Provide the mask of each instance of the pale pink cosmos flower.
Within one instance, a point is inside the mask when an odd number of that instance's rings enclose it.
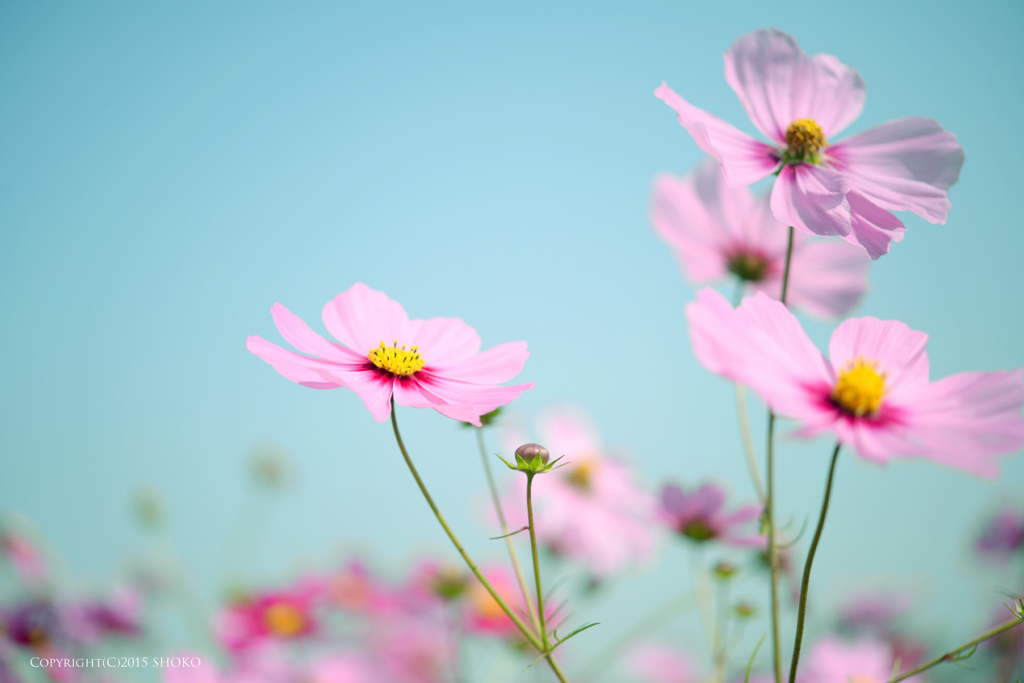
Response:
[[[700,543],[715,540],[738,547],[764,547],[766,539],[751,528],[753,522],[761,516],[762,508],[758,505],[745,506],[729,513],[725,509],[726,495],[724,489],[712,484],[705,484],[695,491],[687,492],[677,485],[669,484],[662,489],[660,511],[662,518],[674,531],[691,540]]]
[[[626,663],[631,675],[631,680],[641,683],[693,683],[698,680],[698,675],[695,665],[689,656],[677,650],[656,644],[647,644],[634,648],[626,658]]]
[[[47,577],[47,570],[45,562],[41,554],[26,537],[13,531],[0,532],[0,555],[12,564],[24,583],[31,586],[35,586],[44,583]]]
[[[326,328],[341,344],[326,340],[277,302],[271,310],[278,330],[285,339],[306,356],[288,351],[257,336],[248,337],[247,349],[272,365],[283,376],[301,385],[318,389],[349,388],[359,396],[379,423],[390,416],[392,397],[397,404],[419,408],[432,408],[449,417],[479,426],[479,417],[513,400],[534,383],[499,387],[520,372],[528,355],[526,342],[509,342],[480,353],[481,341],[475,330],[456,318],[409,319],[400,304],[359,282],[324,306],[322,317]]]
[[[746,298],[736,310],[716,291],[704,288],[687,308],[695,354],[710,371],[749,386],[761,395],[775,413],[802,423],[795,435],[809,439],[830,432],[864,458],[881,464],[895,458],[921,457],[985,477],[998,475],[998,458],[1024,446],[1024,380],[1024,370],[960,373],[935,382],[929,381],[929,364],[925,348],[928,336],[897,321],[884,321],[869,317],[845,320],[832,334],[829,350],[831,361],[816,349],[793,314],[785,306],[762,293]]]
[[[799,670],[797,679],[798,683],[887,683],[892,675],[895,657],[891,646],[885,642],[873,640],[863,640],[848,644],[835,636],[826,636],[817,642],[811,651],[806,666]],[[920,675],[906,680],[915,683],[920,680]],[[908,668],[901,666],[901,670]]]
[[[319,594],[309,584],[287,591],[271,591],[256,595],[230,605],[219,612],[214,619],[214,631],[220,643],[230,651],[239,652],[255,646],[265,645],[274,640],[290,640],[304,638],[317,631],[318,621],[314,608]]]
[[[533,499],[536,533],[539,542],[557,554],[581,564],[596,578],[604,578],[617,571],[644,561],[652,555],[656,544],[654,498],[637,484],[631,467],[624,462],[605,455],[596,430],[583,412],[572,408],[561,408],[551,412],[537,422],[541,441],[553,458],[564,456],[565,466],[536,477],[533,484]],[[526,477],[518,476],[503,503],[511,529],[520,528],[528,524],[525,500]],[[520,432],[504,435],[512,450],[525,440]]]
[[[772,141],[767,145],[687,102],[663,83],[654,93],[674,110],[699,147],[721,163],[727,184],[740,188],[778,172],[771,196],[771,208],[776,218],[784,224],[821,235],[837,235],[854,244],[861,244],[873,259],[888,252],[892,241],[901,241],[905,227],[890,211],[911,211],[932,223],[945,223],[950,207],[947,190],[958,178],[965,156],[954,134],[943,130],[937,122],[920,116],[892,120],[837,143],[830,140],[858,117],[864,105],[865,86],[860,74],[828,54],[806,55],[792,36],[776,29],[764,29],[739,37],[725,56],[726,79],[739,97],[755,126]]]
[[[505,639],[517,639],[521,637],[521,632],[483,585],[473,576],[466,591],[466,598],[463,604],[463,627],[468,633],[493,636]],[[517,588],[514,578],[505,568],[496,564],[481,568],[483,575],[506,604],[518,612],[521,616],[526,614],[521,591]],[[545,605],[545,611],[548,612],[550,605]]]
[[[651,219],[657,233],[671,246],[684,273],[695,283],[707,283],[732,275],[749,288],[765,292],[774,298],[780,298],[787,251],[788,230],[771,212],[768,193],[756,199],[747,187],[731,188],[724,183],[720,167],[714,159],[707,159],[683,179],[666,174],[656,178],[652,204]],[[798,230],[794,235],[787,301],[819,317],[842,316],[856,305],[867,289],[867,272],[870,260],[863,249],[839,240],[815,239]]]

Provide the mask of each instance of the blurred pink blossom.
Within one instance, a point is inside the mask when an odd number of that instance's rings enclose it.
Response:
[[[42,556],[32,543],[24,536],[12,531],[5,531],[0,536],[0,555],[13,566],[23,582],[30,586],[36,586],[44,582],[47,577],[47,568]]]
[[[992,519],[976,542],[976,547],[979,553],[1004,558],[1017,551],[1024,543],[1024,517],[1014,506],[1007,506]]]
[[[725,510],[726,495],[723,489],[712,484],[705,484],[695,491],[689,492],[674,484],[668,484],[661,489],[661,517],[674,531],[698,543],[715,540],[734,546],[765,547],[766,538],[752,529],[750,524],[760,517],[762,510],[760,505],[749,505],[728,513]]]
[[[654,644],[649,644],[635,648],[626,658],[627,667],[631,675],[631,680],[637,683],[693,683],[699,679],[695,666],[689,656],[677,650]]]
[[[676,111],[680,124],[690,133],[699,147],[721,163],[726,183],[739,188],[778,173],[771,195],[771,211],[780,222],[815,234],[838,235],[850,243],[862,245],[873,259],[888,252],[892,242],[901,240],[906,227],[890,211],[910,210],[932,223],[945,223],[950,206],[946,190],[957,181],[965,156],[954,135],[929,118],[911,117],[893,120],[835,143],[828,141],[860,116],[866,89],[861,75],[829,54],[806,55],[792,36],[775,29],[762,29],[739,37],[725,55],[726,78],[757,128],[772,141],[769,145],[745,134],[724,121],[688,103],[663,83],[654,93]]]
[[[524,390],[534,387],[533,383],[508,386],[499,386],[520,372],[528,355],[526,342],[509,342],[480,353],[481,340],[475,331],[458,318],[409,319],[400,304],[359,282],[324,306],[322,318],[326,327],[342,344],[331,342],[311,330],[304,322],[277,302],[271,311],[280,334],[304,355],[288,351],[257,336],[248,337],[247,348],[293,382],[316,389],[348,388],[357,393],[379,423],[390,416],[392,397],[397,404],[419,408],[432,408],[446,416],[480,426],[479,417],[517,398]]]
[[[220,643],[229,651],[237,652],[275,640],[287,640],[305,637],[315,632],[317,628],[317,620],[314,614],[314,602],[318,596],[311,585],[300,586],[288,591],[270,591],[250,596],[223,608],[215,618],[214,631]]]
[[[656,179],[652,210],[652,221],[658,234],[672,247],[684,271],[694,283],[706,283],[732,275],[751,288],[779,299],[787,251],[788,229],[772,215],[767,194],[755,199],[747,187],[731,188],[724,183],[720,167],[714,159],[707,159],[683,179],[664,174]],[[841,316],[855,306],[867,289],[867,272],[870,261],[864,250],[840,240],[816,240],[797,230],[794,235],[788,293],[788,302],[821,317]]]
[[[687,308],[695,354],[707,369],[753,388],[775,412],[802,424],[796,435],[809,439],[830,432],[864,458],[881,464],[894,458],[921,457],[990,478],[999,474],[997,458],[1024,446],[1024,420],[1020,415],[1024,402],[1024,371],[965,372],[931,383],[926,348],[927,335],[897,321],[883,321],[869,317],[845,320],[832,334],[829,361],[814,346],[793,314],[781,304],[762,293],[746,298],[736,310],[716,291],[704,288]]]
[[[798,683],[886,683],[892,674],[895,658],[891,646],[884,642],[873,640],[862,640],[849,644],[834,636],[826,636],[817,642],[809,653],[806,664],[799,669],[797,679]],[[917,683],[920,679],[919,675],[906,680],[912,683]],[[900,666],[901,671],[910,667]]]
[[[596,430],[582,412],[566,407],[551,412],[539,421],[538,430],[542,443],[554,458],[564,456],[565,466],[536,477],[533,486],[535,524],[538,541],[557,554],[582,564],[598,579],[651,558],[656,543],[655,522],[655,502],[652,496],[637,485],[632,469],[625,463],[604,455]],[[512,529],[523,528],[528,522],[525,501],[526,477],[518,476],[502,502]],[[522,441],[523,434],[505,434],[504,442]]]

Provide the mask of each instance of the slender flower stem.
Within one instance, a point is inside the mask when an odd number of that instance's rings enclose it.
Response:
[[[749,423],[745,386],[739,383],[735,383],[737,414],[742,443],[752,481],[759,499],[763,504],[766,500],[766,495],[757,463],[757,458]]]
[[[976,638],[917,667],[891,679],[890,683],[897,683],[911,677],[946,661],[955,661],[957,655],[968,648],[972,647],[988,639],[996,636],[1024,622],[1024,618],[1014,616],[1014,618],[984,633]]]
[[[794,237],[794,229],[791,225],[788,230],[788,235],[786,259],[784,269],[780,301],[785,305],[787,300],[788,288],[790,275]]]
[[[394,401],[392,400],[391,420],[396,440],[405,461],[427,503],[457,550],[467,565],[505,614],[509,617],[530,643],[542,653],[545,649],[542,643],[532,631],[526,626],[515,612],[504,600],[486,579],[469,556],[449,526],[433,500],[410,458],[402,440],[397,423]]]
[[[782,683],[781,656],[779,637],[778,570],[778,554],[775,542],[774,505],[774,428],[776,416],[772,410],[769,414],[767,441],[767,462],[766,520],[768,528],[768,552],[771,580],[772,637],[774,670],[776,683]],[[794,228],[790,225],[788,233],[786,258],[783,275],[780,299],[785,306],[787,298],[792,258],[794,235]]]
[[[535,474],[527,472],[527,489],[526,494],[529,530],[536,588],[536,596],[538,616],[540,625],[539,631],[541,640],[546,651],[548,645],[543,600],[538,552],[532,502],[532,485]]]
[[[775,417],[774,413],[770,411],[768,426],[767,468],[766,519],[768,530],[768,557],[770,572],[771,624],[773,655],[773,663],[776,683],[782,683],[779,615],[778,592],[778,578],[779,568],[778,555],[775,539],[774,508],[774,433]]]
[[[830,499],[836,464],[842,443],[837,442],[832,457],[828,475],[822,507],[817,527],[808,552],[802,579],[799,600],[795,640],[789,677],[789,683],[795,683],[797,669],[801,647],[806,613],[806,604],[811,570],[813,561],[825,522]]]
[[[480,453],[492,499],[507,546],[510,558],[519,587],[526,605],[528,614],[535,630],[540,632],[540,625],[517,555],[512,537],[509,533],[508,524],[501,505],[486,448],[483,427],[475,428]]]

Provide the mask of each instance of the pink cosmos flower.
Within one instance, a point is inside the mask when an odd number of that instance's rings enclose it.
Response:
[[[976,543],[976,547],[979,553],[1005,558],[1018,550],[1024,543],[1024,518],[1013,506],[1008,506],[992,519]]]
[[[733,187],[746,186],[777,172],[778,176],[771,194],[771,212],[784,224],[820,235],[839,235],[849,242],[862,245],[873,259],[888,252],[892,241],[901,241],[905,227],[890,211],[910,210],[932,223],[945,223],[950,206],[946,190],[957,181],[965,156],[954,135],[929,118],[911,117],[893,120],[836,143],[830,140],[858,117],[864,105],[865,86],[860,74],[829,54],[806,56],[793,37],[776,29],[761,30],[739,37],[725,56],[726,79],[739,97],[755,126],[772,142],[767,145],[689,103],[663,83],[654,93],[671,107],[699,147],[721,163],[726,183]]]
[[[632,680],[642,683],[692,683],[698,679],[697,671],[691,659],[685,653],[659,645],[650,644],[635,648],[627,657],[627,665],[632,675]]]
[[[382,680],[380,676],[375,674],[371,665],[364,656],[353,653],[334,653],[316,662],[310,667],[307,675],[302,678],[310,683],[375,683]],[[207,683],[201,681],[197,681],[194,683]]]
[[[389,418],[392,398],[401,405],[419,408],[432,408],[449,417],[479,426],[479,417],[513,400],[534,383],[499,387],[520,372],[528,355],[526,342],[509,342],[480,353],[481,340],[475,331],[458,318],[409,319],[400,304],[359,282],[324,306],[322,318],[327,329],[341,344],[326,340],[277,302],[271,310],[278,330],[285,339],[305,355],[288,351],[257,336],[248,337],[247,348],[289,379],[301,385],[318,389],[348,388],[357,393],[379,423]]]
[[[779,299],[787,250],[788,228],[773,217],[767,193],[756,200],[747,187],[731,188],[724,183],[720,167],[714,159],[707,159],[685,178],[663,175],[656,179],[652,207],[652,222],[656,231],[673,249],[684,272],[696,283],[705,283],[732,275],[751,288]],[[795,232],[787,301],[820,317],[843,316],[856,304],[867,289],[866,276],[870,260],[862,249],[839,240],[817,240]]]
[[[847,643],[834,636],[827,636],[816,643],[810,654],[806,666],[799,669],[797,679],[799,683],[886,683],[891,677],[895,659],[891,646],[881,641],[865,640],[854,643]],[[914,683],[920,680],[919,675],[906,680]],[[901,670],[908,668],[901,666]]]
[[[463,604],[465,630],[470,633],[495,636],[506,639],[516,639],[522,636],[518,628],[479,581],[473,577],[466,592],[467,599]],[[486,579],[506,603],[522,615],[526,614],[521,594],[512,575],[501,566],[491,566],[481,569]],[[545,605],[546,613],[549,605]]]
[[[695,354],[709,370],[751,387],[763,397],[773,411],[803,424],[795,434],[806,439],[832,432],[841,443],[851,446],[865,459],[883,463],[895,458],[922,457],[989,478],[998,474],[997,458],[1024,446],[1024,419],[1020,416],[1024,398],[1024,370],[963,373],[930,383],[926,347],[927,335],[897,321],[883,321],[869,317],[845,320],[832,334],[829,360],[816,349],[791,311],[762,293],[746,298],[736,310],[716,291],[704,288],[687,308]]]
[[[214,629],[219,641],[229,650],[237,652],[274,640],[288,640],[308,636],[317,630],[317,620],[313,611],[315,592],[301,588],[286,592],[267,592],[228,606],[216,616]]]
[[[880,636],[892,634],[894,622],[911,608],[913,602],[908,595],[895,593],[866,592],[852,596],[840,609],[839,621],[842,628],[856,632],[865,632]]]
[[[596,430],[581,411],[564,408],[552,412],[539,421],[538,431],[552,458],[563,456],[566,466],[536,477],[533,484],[533,500],[537,540],[557,554],[582,564],[597,578],[604,578],[618,570],[644,561],[652,555],[656,539],[654,528],[655,504],[653,497],[637,485],[631,469],[625,462],[604,456]],[[503,501],[503,505],[512,529],[526,527],[525,477],[519,476]],[[524,443],[520,432],[506,435],[503,441]]]
[[[716,540],[738,547],[764,547],[766,538],[751,531],[751,522],[759,518],[763,508],[757,505],[746,506],[727,514],[725,510],[726,493],[721,488],[711,484],[705,484],[690,494],[672,483],[662,489],[660,511],[665,522],[674,530],[685,537],[699,543]]]
[[[31,586],[35,586],[45,582],[47,575],[46,565],[40,553],[26,537],[12,531],[8,532],[0,532],[0,555],[11,563],[24,583]]]

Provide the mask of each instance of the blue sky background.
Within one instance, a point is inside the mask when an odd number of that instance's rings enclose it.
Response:
[[[317,392],[292,385],[244,349],[249,333],[279,341],[268,310],[278,300],[319,329],[322,304],[358,280],[385,291],[414,317],[461,316],[481,333],[485,346],[526,338],[532,353],[521,379],[538,383],[515,406],[528,415],[554,404],[577,403],[593,413],[608,443],[627,448],[648,482],[726,480],[740,498],[753,495],[738,447],[731,386],[702,369],[692,355],[682,309],[694,294],[647,223],[648,194],[655,173],[688,171],[702,154],[652,91],[663,79],[693,103],[755,132],[723,77],[722,54],[739,34],[767,25],[792,32],[807,52],[829,52],[858,69],[868,83],[867,107],[848,133],[903,115],[928,115],[956,133],[968,156],[944,227],[907,215],[908,236],[872,268],[872,290],[857,313],[898,319],[929,333],[932,376],[1024,366],[1022,170],[1021,3],[891,2],[853,3],[473,3],[424,6],[411,3],[5,3],[0,9],[0,353],[0,508],[27,515],[65,556],[73,574],[101,580],[139,543],[129,504],[138,485],[157,486],[171,508],[170,535],[208,598],[222,587],[221,546],[245,495],[245,458],[258,443],[278,442],[294,457],[298,483],[276,503],[265,546],[246,574],[273,580],[344,548],[369,547],[382,565],[396,570],[421,550],[450,553],[403,465],[390,435],[349,391]],[[999,481],[983,481],[921,462],[879,468],[845,455],[815,573],[820,615],[851,584],[911,586],[923,600],[921,621],[939,646],[964,640],[983,626],[1001,580],[965,559],[979,521],[1003,500],[1021,501],[1024,460],[1009,458]],[[408,445],[437,498],[474,554],[503,557],[479,521],[484,489],[472,435],[431,411],[400,412]],[[579,609],[584,617],[607,624],[588,633],[582,651],[609,641],[636,610],[684,587],[685,558],[668,546],[657,569],[648,568]],[[785,443],[778,473],[780,514],[800,520],[818,510],[830,445]],[[833,327],[808,321],[813,338],[824,345]]]

